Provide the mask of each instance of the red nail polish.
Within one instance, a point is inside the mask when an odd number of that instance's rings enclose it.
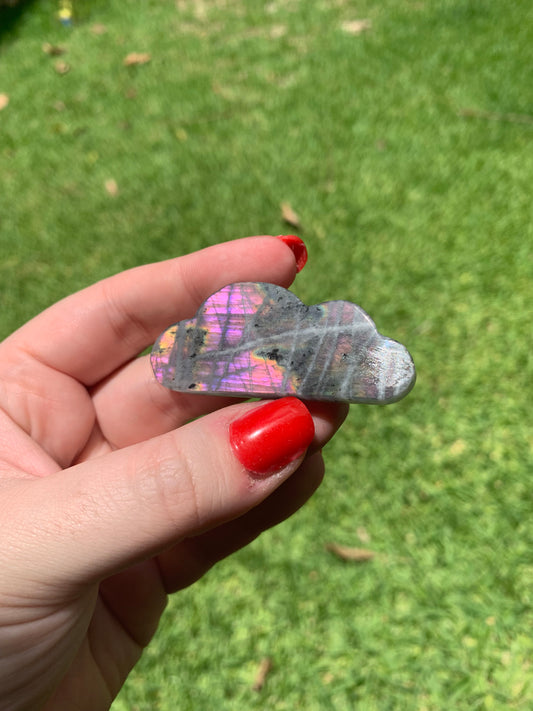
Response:
[[[238,459],[245,468],[258,475],[268,475],[276,473],[301,456],[312,442],[314,435],[314,422],[306,406],[297,398],[288,397],[272,401],[254,409],[230,424],[230,443]]]
[[[297,272],[300,272],[306,264],[308,257],[307,249],[303,241],[298,236],[292,235],[280,235],[276,237],[284,242],[293,252],[294,256],[295,256]]]

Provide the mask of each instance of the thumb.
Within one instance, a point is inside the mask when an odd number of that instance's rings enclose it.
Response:
[[[134,563],[160,552],[179,541],[242,515],[262,501],[297,469],[314,436],[314,422],[305,405],[294,397],[270,402],[241,404],[215,412],[170,433],[83,463],[41,479],[13,482],[18,491],[10,508],[10,539],[16,542],[18,571],[31,570],[32,580],[41,579],[50,585],[75,586],[96,582]]]

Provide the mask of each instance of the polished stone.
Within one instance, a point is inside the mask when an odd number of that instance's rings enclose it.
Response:
[[[195,318],[174,324],[159,336],[152,350],[151,361],[155,376],[162,385],[180,392],[231,395],[243,397],[277,397],[290,395],[309,400],[337,401],[382,404],[392,403],[404,397],[415,384],[415,368],[411,356],[403,345],[380,334],[371,319],[358,305],[345,301],[332,301],[310,306],[304,305],[291,291],[268,283],[245,282],[228,285],[208,298],[199,309]]]

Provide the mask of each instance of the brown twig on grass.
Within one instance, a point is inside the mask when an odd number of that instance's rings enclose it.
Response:
[[[487,120],[525,124],[533,124],[533,116],[524,114],[506,113],[492,112],[473,109],[467,109],[461,109],[457,112],[460,117],[467,118],[475,118]]]
[[[372,560],[375,556],[375,552],[368,549],[346,546],[335,543],[327,543],[325,546],[326,550],[334,554],[338,557],[344,560],[349,561],[362,563]]]
[[[272,659],[269,657],[264,657],[259,664],[255,679],[255,680],[252,686],[252,690],[258,692],[262,689],[266,681],[268,675],[272,668]]]

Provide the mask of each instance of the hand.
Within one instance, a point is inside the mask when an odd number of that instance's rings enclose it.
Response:
[[[320,450],[344,419],[347,407],[282,400],[275,404],[245,403],[220,397],[179,394],[161,387],[152,375],[148,357],[137,357],[170,323],[193,316],[205,297],[234,281],[267,281],[288,287],[296,273],[295,255],[280,239],[259,236],[222,244],[182,258],[136,268],[98,283],[59,302],[29,322],[0,345],[0,710],[107,709],[156,628],[168,594],[195,582],[217,561],[250,542],[262,531],[292,514],[309,498],[324,476]],[[246,433],[259,425],[266,426],[272,455],[267,463],[256,460]],[[295,431],[300,443],[292,451],[279,453],[273,432],[281,423]]]

